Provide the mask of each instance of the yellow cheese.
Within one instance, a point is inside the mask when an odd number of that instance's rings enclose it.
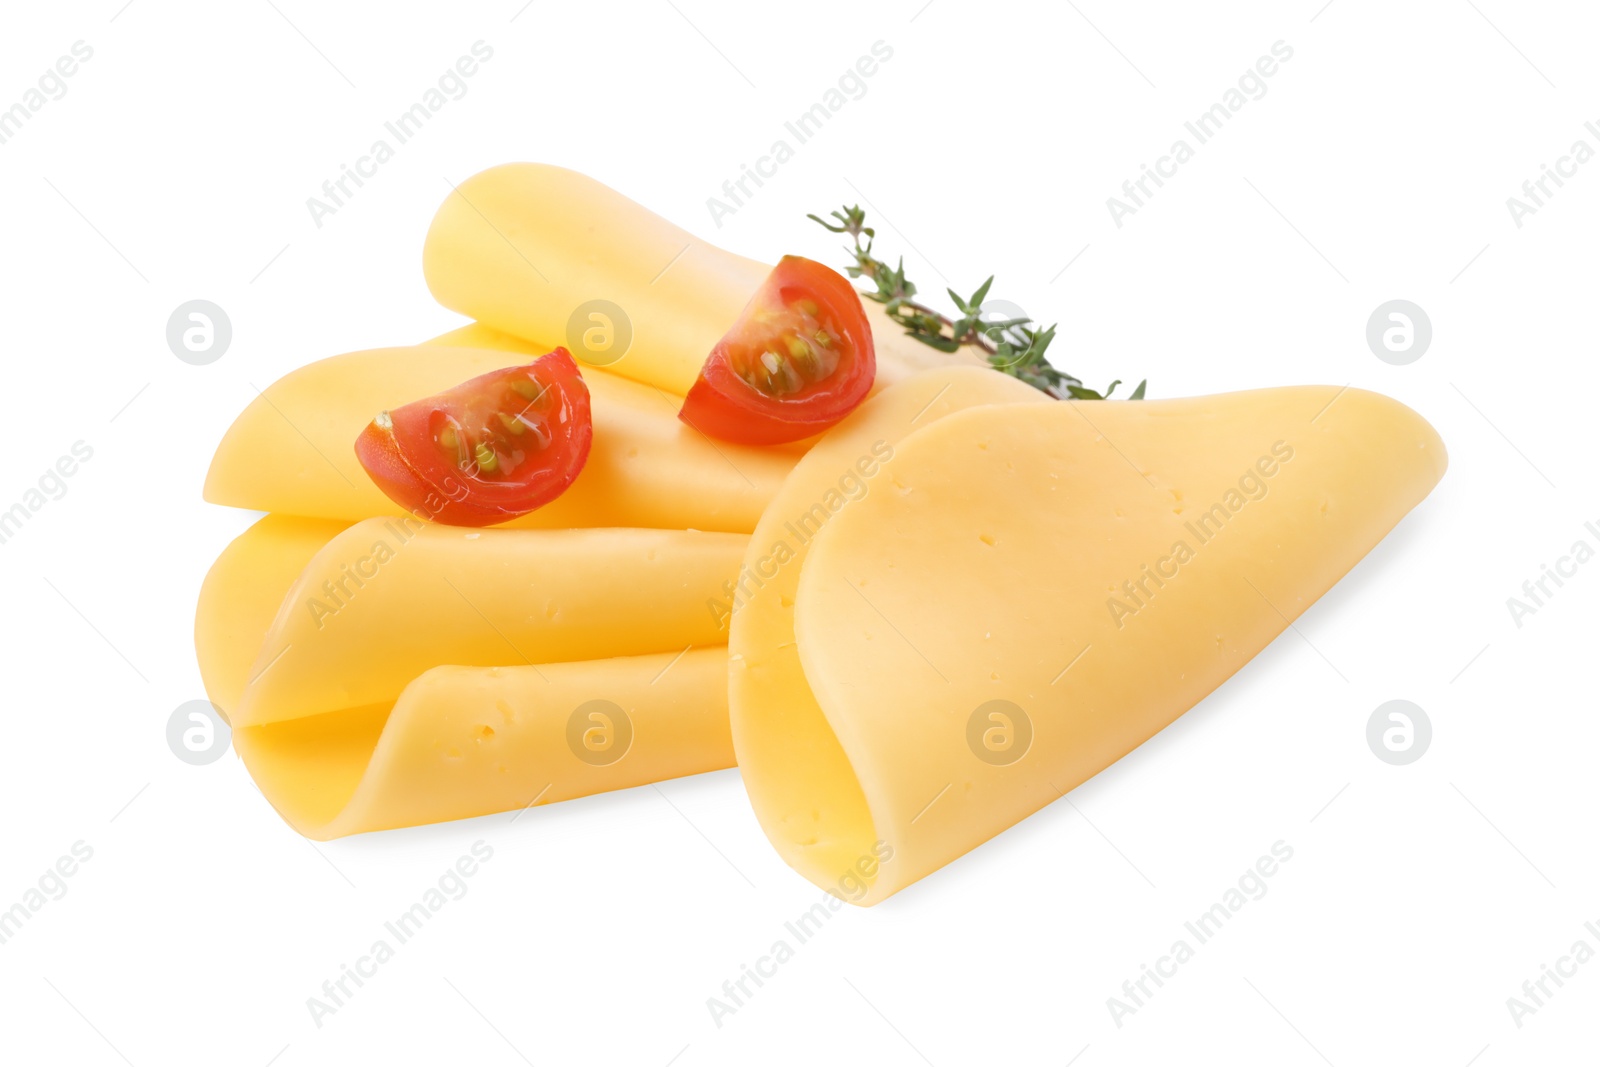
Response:
[[[268,514],[228,545],[209,570],[198,596],[194,629],[197,660],[208,699],[227,719],[231,716],[247,684],[251,663],[290,586],[314,556],[348,523]]]
[[[1364,391],[1306,386],[1167,401],[989,406],[953,414],[901,441],[865,496],[834,515],[812,542],[795,591],[794,631],[805,679],[832,736],[796,746],[801,758],[743,767],[753,795],[788,802],[761,819],[792,863],[819,885],[835,888],[851,862],[870,887],[857,902],[870,905],[946,864],[1071,789],[1146,740],[1238,670],[1364,556],[1440,480],[1447,460],[1439,437],[1418,415],[1396,402]]]
[[[1052,403],[1045,394],[1008,376],[975,367],[925,372],[884,391],[827,434],[795,468],[754,531],[740,575],[737,598],[725,598],[720,607],[730,615],[730,711],[735,749],[752,805],[769,839],[789,864],[826,887],[835,888],[860,862],[875,863],[871,840],[839,829],[850,825],[864,803],[847,758],[805,681],[795,640],[794,609],[796,591],[810,547],[820,530],[838,514],[860,506],[868,497],[898,493],[885,465],[904,437],[958,410],[981,404]]]
[[[512,600],[517,580],[563,566],[580,578],[592,568],[613,568],[620,549],[637,590],[631,596],[598,582],[594,607],[614,606],[615,639],[582,646],[625,649],[670,642],[623,612],[662,609],[651,590],[669,597],[674,573],[690,606],[704,612],[694,598],[717,590],[700,569],[706,555],[719,559],[718,584],[731,574],[744,538],[645,531],[469,534],[443,548],[430,545],[403,570],[389,571],[415,543],[404,546],[359,588],[339,563],[351,539],[338,539],[342,524],[268,515],[232,543],[213,566],[202,588],[196,619],[196,646],[209,697],[220,708],[233,711],[233,743],[268,800],[300,832],[317,838],[480,815],[732,766],[726,711],[726,651],[718,646],[634,656],[518,666],[439,666],[413,671],[392,700],[314,713],[340,693],[382,691],[365,673],[384,669],[383,657],[353,651],[338,672],[322,677],[332,699],[261,725],[262,708],[238,715],[238,700],[252,675],[296,667],[288,655],[262,664],[255,651],[294,629],[273,628],[275,618],[295,613],[297,601],[284,595],[308,567],[348,586],[341,620],[382,642],[383,626],[370,627],[355,610],[356,598],[390,579],[409,589],[423,609],[411,613],[446,627],[472,627],[446,604],[435,612],[424,603],[429,596],[461,602],[446,577],[462,592],[474,587],[472,571],[499,565],[516,569],[504,596],[484,596],[476,632],[492,644],[501,632],[530,653],[572,651],[574,646],[540,640],[538,624],[520,626]],[[577,600],[558,606],[550,597],[572,594],[573,582],[544,580],[531,602],[540,613],[577,614],[579,629],[596,636]],[[362,524],[354,545],[396,536],[377,521]],[[545,562],[530,566],[524,555],[529,544],[549,547]],[[483,562],[459,547],[487,541]],[[708,624],[697,620],[684,636],[706,637]],[[428,666],[439,656],[423,652],[415,662]],[[588,568],[569,549],[594,557]],[[322,634],[301,634],[294,639],[314,643]],[[670,574],[649,574],[659,560]],[[521,662],[507,644],[504,658]],[[383,613],[375,596],[369,611]]]
[[[688,647],[726,643],[726,630],[705,606],[735,572],[748,540],[744,535],[635,529],[477,531],[400,519],[371,518],[336,535],[311,561],[285,596],[261,645],[233,719],[236,728],[393,701],[419,673],[436,666],[534,664],[680,651]]]
[[[489,326],[526,339],[564,345],[584,359],[583,333],[592,328],[612,331],[606,351],[590,350],[611,371],[680,395],[687,393],[705,360],[772,268],[708,244],[599,182],[577,172],[545,164],[519,163],[493,167],[462,182],[446,199],[432,222],[424,247],[424,270],[429,288],[440,303]],[[970,349],[949,357],[904,336],[904,330],[869,302],[868,315],[875,341],[880,383],[891,383],[930,365],[975,362]],[[797,217],[796,227],[813,225]],[[627,343],[619,359],[612,354]]]
[[[432,395],[472,377],[517,362],[505,349],[428,346],[359,351],[318,361],[286,375],[249,403],[220,443],[207,476],[204,496],[210,502],[257,510],[347,520],[403,513],[370,480],[353,453],[356,437],[379,411]],[[594,440],[585,468],[571,486],[552,503],[507,525],[536,528],[628,526],[749,532],[799,453],[794,450],[761,449],[710,441],[676,419],[681,399],[601,371],[584,371],[592,401]],[[456,333],[502,345],[476,324]]]
[[[315,840],[507,811],[733,766],[726,708],[726,649],[720,646],[675,653],[517,667],[437,667],[410,681],[395,703],[236,729],[233,742],[264,795],[293,828]]]
[[[423,345],[452,348],[468,348],[491,349],[519,354],[531,360],[549,352],[556,346],[522,339],[476,322],[472,322],[423,341]],[[503,364],[508,366],[517,361],[512,360]]]
[[[526,355],[531,359],[549,352],[554,346],[524,340],[477,322],[473,322],[424,341],[422,345],[435,346],[492,349]],[[767,456],[776,451],[793,454],[783,461],[785,475],[795,459],[804,454],[818,438],[814,437],[798,441],[765,446],[752,450],[716,442],[716,449],[724,452],[732,459],[742,459],[748,455]],[[913,366],[977,365],[966,359],[940,352],[918,342],[912,342],[920,351]],[[609,379],[615,377],[610,371],[587,366],[582,369],[586,382],[597,376]],[[680,409],[683,397],[674,394],[669,396],[673,413]],[[623,390],[631,390],[632,379],[623,379],[629,384]],[[749,532],[743,529],[734,532]]]

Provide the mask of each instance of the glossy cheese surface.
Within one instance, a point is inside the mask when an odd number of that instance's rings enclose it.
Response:
[[[376,517],[356,524],[331,539],[307,565],[285,596],[261,643],[233,720],[236,728],[393,701],[418,674],[435,666],[536,664],[666,652],[726,643],[726,630],[704,606],[737,569],[748,538],[737,534],[635,529],[559,530],[473,530]]]
[[[207,572],[198,597],[194,631],[198,664],[209,701],[227,718],[231,717],[248,682],[251,664],[290,587],[315,555],[350,523],[267,514],[229,544]]]
[[[495,167],[462,181],[445,199],[429,229],[424,248],[424,270],[429,289],[441,304],[505,332],[580,349],[567,341],[575,312],[593,300],[606,300],[623,311],[633,335],[624,355],[608,369],[680,395],[687,393],[708,354],[767,275],[768,266],[718,250],[610,188],[573,170],[522,162]]]
[[[719,646],[675,653],[514,667],[437,667],[418,674],[393,703],[235,730],[234,743],[262,792],[290,825],[306,836],[321,839],[520,809],[733,766],[726,710],[726,648]]]
[[[767,772],[796,778],[769,788],[815,798],[818,840],[835,837],[834,858],[868,855],[879,838],[893,847],[862,903],[875,902],[944,865],[1082,782],[1142,743],[1237,671],[1363,557],[1440,480],[1447,460],[1439,437],[1418,415],[1391,399],[1357,390],[1305,386],[1169,401],[1068,402],[976,408],[952,414],[902,441],[880,475],[888,491],[871,492],[833,517],[813,541],[795,593],[795,634],[805,677],[850,771],[848,789],[832,773],[809,780],[806,764],[772,765]],[[808,871],[820,886],[837,880],[837,871]]]
[[[562,168],[533,162],[497,166],[463,181],[447,197],[432,222],[424,248],[424,270],[430,290],[440,303],[507,334],[569,347],[581,359],[583,330],[600,321],[586,317],[596,301],[605,301],[624,316],[632,340],[613,363],[610,350],[599,356],[608,371],[681,395],[688,393],[708,355],[770,272],[771,266],[715,247],[590,177]],[[910,339],[870,301],[866,303],[877,350],[880,383],[888,384],[933,365],[974,362],[969,350],[950,356]],[[610,320],[618,319],[614,310],[600,310]]]
[[[204,496],[209,502],[258,510],[349,521],[404,512],[374,485],[354,455],[354,440],[378,412],[437,393],[480,374],[519,362],[514,348],[473,348],[430,345],[353,352],[312,363],[279,379],[249,403],[220,442],[207,477]],[[506,525],[515,528],[630,526],[748,532],[798,456],[797,450],[758,449],[710,441],[676,419],[681,399],[602,371],[585,369],[595,428],[592,452],[575,482],[554,502]],[[471,326],[454,335],[508,344],[480,327]]]
[[[806,681],[795,641],[794,599],[811,545],[824,526],[871,497],[899,492],[887,466],[903,438],[959,410],[976,405],[1051,403],[1044,393],[1002,374],[975,368],[952,368],[922,373],[884,391],[827,434],[794,469],[753,534],[740,575],[740,596],[725,603],[730,616],[730,709],[735,747],[746,788],[765,834],[789,864],[824,887],[834,885],[865,856],[871,858],[870,817],[847,758]]]
[[[504,657],[518,666],[443,665],[395,673],[393,663],[358,651],[304,683],[322,682],[322,706],[342,703],[339,694],[371,694],[400,684],[393,699],[320,711],[306,704],[267,724],[236,712],[241,694],[256,674],[285,666],[282,660],[263,665],[256,652],[275,630],[274,620],[292,608],[285,598],[322,550],[342,559],[337,538],[344,524],[268,515],[235,540],[214,564],[203,586],[196,618],[197,651],[209,698],[234,721],[233,744],[270,803],[297,831],[318,838],[481,815],[732,766],[733,758],[726,713],[726,650],[716,643],[669,652],[527,664],[508,648]],[[447,552],[413,560],[411,573],[398,583],[433,578],[411,590],[422,598],[460,599],[443,581],[474,569]],[[672,536],[649,531],[591,531],[569,536],[593,544],[592,534],[620,533],[644,561],[672,557]],[[581,651],[639,646],[640,636],[626,617],[615,617],[616,644],[598,638]],[[720,558],[731,575],[743,538],[682,534],[686,539],[720,543]],[[508,636],[520,631],[501,603],[490,603],[480,626],[501,625]],[[576,576],[585,572],[581,559],[552,552]],[[539,543],[550,536],[528,532],[502,536]],[[681,552],[676,555],[680,577],[693,584]],[[424,648],[415,663],[429,664],[439,657]],[[596,563],[608,565],[605,551],[596,545]]]

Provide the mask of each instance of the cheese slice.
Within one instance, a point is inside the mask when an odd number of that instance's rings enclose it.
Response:
[[[556,346],[522,339],[476,322],[471,322],[421,342],[427,346],[491,349],[519,354],[531,360],[549,352]],[[506,366],[516,361],[507,361]]]
[[[635,529],[555,530],[470,530],[409,520],[373,518],[348,527],[319,551],[290,588],[265,636],[234,715],[234,726],[259,724],[393,701],[416,675],[435,666],[536,664],[666,652],[726,643],[726,626],[706,607],[735,572],[749,538],[737,534]]]
[[[462,181],[446,198],[430,226],[424,249],[424,270],[429,288],[441,304],[514,336],[568,346],[581,360],[679,395],[687,394],[707,357],[770,272],[771,266],[717,248],[597,181],[575,171],[543,164],[519,163],[496,166]],[[875,342],[880,386],[939,364],[979,362],[972,350],[946,355],[913,340],[874,303],[866,304]],[[584,333],[594,327],[606,347],[585,349]]]
[[[826,525],[873,497],[900,493],[889,470],[902,439],[956,411],[982,404],[1050,404],[1050,398],[1033,387],[989,369],[949,368],[916,375],[874,397],[832,430],[795,467],[753,533],[733,596],[725,598],[719,608],[730,616],[730,713],[735,751],[754,810],[768,838],[791,866],[833,890],[877,862],[863,817],[865,802],[847,756],[805,679],[795,637],[794,599],[811,545]]]
[[[765,827],[791,863],[820,886],[835,888],[852,871],[871,886],[854,902],[872,905],[956,858],[1069,790],[1142,743],[1237,671],[1363,557],[1441,478],[1447,461],[1441,441],[1425,420],[1394,400],[1359,390],[1304,386],[1171,401],[1075,402],[980,407],[952,414],[900,442],[864,496],[833,515],[812,541],[794,595],[794,634],[806,686],[823,714],[801,732],[792,761],[769,759],[743,769]],[[746,712],[735,698],[735,727],[743,761]]]
[[[315,840],[521,809],[733,766],[726,706],[726,648],[718,646],[675,653],[507,667],[440,666],[420,673],[393,703],[235,729],[233,743],[265,797],[294,829]]]
[[[350,523],[279,515],[266,515],[228,545],[208,571],[197,599],[194,633],[199,670],[209,701],[229,720],[246,687],[252,662],[289,588],[321,549]]]
[[[409,543],[357,588],[344,564],[346,547],[396,535],[383,520],[360,524],[353,538],[340,539],[343,524],[268,515],[233,542],[213,566],[202,587],[196,620],[196,644],[208,696],[219,708],[232,711],[234,745],[268,800],[299,832],[318,838],[487,814],[732,766],[726,709],[726,650],[718,644],[650,654],[509,666],[432,665],[440,652],[424,649],[392,700],[350,704],[385,689],[366,674],[383,660],[352,648],[341,669],[319,676],[328,698],[295,711],[237,710],[252,679],[296,664],[286,655],[262,662],[255,650],[274,640],[317,640],[273,621],[296,614],[305,571],[345,582],[344,622],[383,643],[383,626],[370,627],[354,609],[357,597],[392,579],[408,593],[367,600],[371,612],[398,611],[426,600],[429,583],[415,580],[431,572],[438,596],[458,601],[443,577],[462,590],[473,587],[472,571],[502,564],[536,578],[553,566],[565,567],[579,581],[591,571],[572,553],[593,555],[591,567],[614,568],[617,550],[637,560],[625,568],[637,589],[632,599],[601,582],[596,594],[623,611],[661,611],[664,605],[650,597],[679,584],[681,598],[721,591],[697,568],[711,557],[730,575],[744,538],[642,531],[469,535],[408,557],[409,567],[392,570]],[[676,644],[622,614],[614,618],[616,640],[576,648],[540,640],[540,627],[517,620],[515,576],[502,597],[484,596],[478,633],[493,642],[496,630],[525,649],[547,654]],[[584,609],[572,597],[574,583],[541,581],[537,612],[582,616]],[[715,615],[694,604],[709,623],[684,628],[685,637],[717,636]],[[528,545],[548,547],[546,566],[527,564]],[[429,613],[436,623],[451,624],[451,608]],[[489,539],[482,555],[460,548]],[[659,561],[667,573],[651,575]]]
[[[352,522],[365,517],[404,514],[368,477],[353,452],[355,439],[378,412],[432,395],[477,375],[518,362],[517,345],[474,324],[455,335],[507,347],[478,348],[431,345],[354,352],[315,362],[281,378],[249,403],[219,444],[205,482],[205,500],[230,506]],[[601,371],[584,371],[591,397],[595,436],[585,468],[563,494],[549,504],[506,525],[517,529],[619,526],[749,532],[800,452],[715,443],[677,420],[680,398]]]

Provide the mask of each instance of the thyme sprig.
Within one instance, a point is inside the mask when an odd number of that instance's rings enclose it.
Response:
[[[831,232],[850,235],[852,244],[844,249],[855,261],[845,269],[852,279],[866,279],[875,287],[859,295],[884,305],[885,312],[911,337],[938,350],[952,354],[967,345],[981,351],[992,368],[1015,377],[1058,399],[1109,399],[1122,380],[1113,381],[1102,393],[1084,386],[1082,380],[1053,366],[1044,355],[1056,335],[1056,324],[1045,328],[1028,318],[992,319],[982,309],[994,280],[993,274],[966,299],[950,288],[947,293],[960,315],[954,319],[915,299],[919,290],[906,276],[902,256],[892,268],[873,254],[874,229],[865,224],[865,214],[859,206],[844,206],[829,213],[834,223],[813,214],[806,216]],[[1144,399],[1146,381],[1141,381],[1129,398]]]

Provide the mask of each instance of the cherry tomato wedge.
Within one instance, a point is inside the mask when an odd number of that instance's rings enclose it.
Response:
[[[743,444],[778,444],[807,438],[837,423],[865,399],[875,378],[875,356],[871,330],[859,296],[849,281],[824,265],[795,255],[782,259],[708,357],[680,412],[680,419],[709,436]]]
[[[487,373],[437,395],[380,414],[357,439],[354,450],[373,482],[392,500],[421,519],[462,526],[485,526],[504,522],[533,511],[559,496],[577,477],[588,457],[593,436],[589,392],[569,351],[559,348],[533,362]]]

